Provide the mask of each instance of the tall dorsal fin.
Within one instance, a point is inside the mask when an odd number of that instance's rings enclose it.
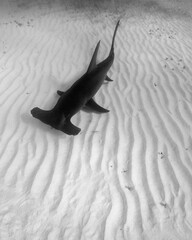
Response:
[[[88,68],[87,73],[91,72],[96,66],[96,60],[99,47],[100,43],[100,40],[97,44],[95,49],[91,60]]]
[[[89,66],[87,70],[87,73],[91,72],[96,66],[96,60],[99,47],[100,43],[100,41],[99,41],[96,46],[91,60]],[[58,90],[57,93],[59,96],[62,96],[65,92]]]

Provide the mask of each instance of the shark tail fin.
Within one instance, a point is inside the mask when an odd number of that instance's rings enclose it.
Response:
[[[111,47],[110,54],[112,54],[114,50],[114,43],[116,34],[120,21],[119,19],[118,21],[115,28],[112,41]]]

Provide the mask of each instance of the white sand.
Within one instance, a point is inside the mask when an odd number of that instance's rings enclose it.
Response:
[[[0,152],[0,240],[81,240],[192,240],[192,133],[191,129],[192,117],[192,18],[190,2],[159,1],[158,3],[144,1],[137,4],[133,2],[126,8],[117,8],[116,14],[100,9],[78,9],[60,1],[54,4],[49,1],[31,1],[20,0],[1,2],[0,35]],[[81,129],[80,135],[73,137],[52,129],[31,116],[30,111],[35,106],[45,109],[50,109],[58,99],[56,91],[66,89],[85,72],[97,42],[101,38],[98,61],[104,59],[109,52],[113,31],[118,17],[122,17],[115,44],[115,61],[108,74],[115,81],[103,85],[96,97],[97,102],[106,108],[110,109],[110,113],[99,115],[80,111],[71,121]],[[112,9],[117,7],[113,1]]]

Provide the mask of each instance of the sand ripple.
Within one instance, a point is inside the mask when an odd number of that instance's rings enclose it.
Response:
[[[192,51],[190,46],[192,42],[188,24],[181,20],[168,22],[161,15],[155,16],[151,15],[141,20],[136,17],[123,19],[116,38],[115,49],[116,56],[114,64],[108,74],[114,81],[103,85],[96,96],[97,102],[110,110],[109,114],[100,115],[83,112],[78,113],[72,120],[83,131],[76,137],[68,136],[57,131],[31,117],[30,110],[36,106],[46,109],[50,109],[58,98],[56,94],[57,89],[66,90],[87,68],[91,55],[98,40],[102,39],[99,54],[99,60],[103,59],[109,51],[115,20],[105,18],[101,21],[92,21],[83,14],[70,11],[64,13],[64,9],[37,5],[33,3],[27,11],[18,10],[1,29],[4,38],[2,48],[8,47],[0,52],[0,99],[1,113],[0,140],[1,144],[0,153],[0,239],[90,239],[94,240],[109,239],[119,240],[136,239],[190,239],[192,232],[192,141],[191,131],[192,111],[191,57]],[[26,7],[23,2],[21,9]],[[31,9],[36,9],[35,15]]]

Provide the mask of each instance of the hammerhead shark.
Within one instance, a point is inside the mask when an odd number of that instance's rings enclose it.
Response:
[[[96,64],[96,59],[100,43],[100,40],[97,44],[90,63],[86,73],[71,86],[66,92],[58,91],[57,92],[60,96],[55,106],[50,110],[43,110],[37,107],[33,108],[31,111],[32,116],[38,119],[44,123],[48,125],[69,135],[76,135],[82,130],[71,123],[71,119],[76,113],[85,108],[92,111],[100,113],[105,113],[110,111],[105,109],[97,104],[93,99],[94,96],[97,92],[105,80],[112,81],[107,75],[108,71],[112,65],[114,60],[114,44],[116,33],[119,25],[120,19],[116,25],[112,40],[111,48],[108,57],[104,60],[98,64]]]

